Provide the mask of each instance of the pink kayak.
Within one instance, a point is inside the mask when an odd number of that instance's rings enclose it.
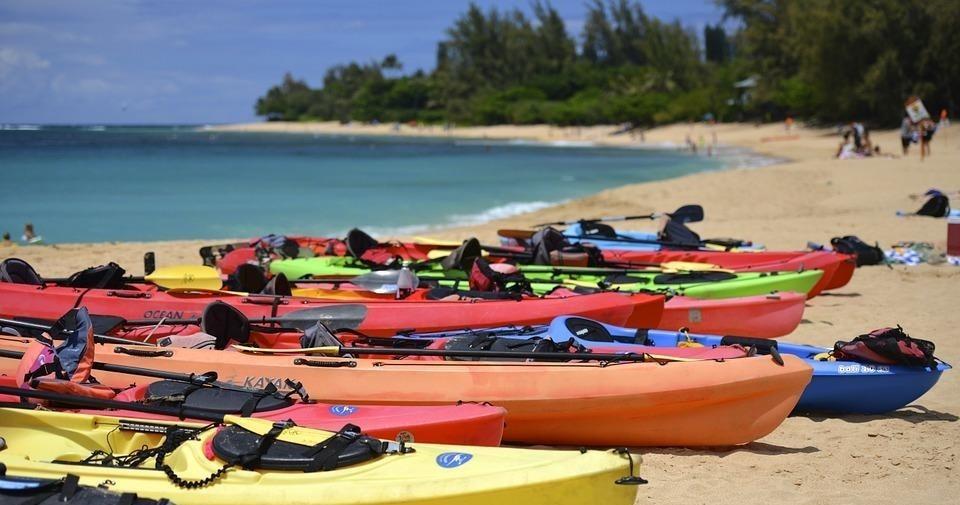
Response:
[[[420,442],[491,446],[499,446],[504,429],[505,409],[484,404],[466,403],[455,405],[412,406],[359,405],[312,403],[297,402],[293,404],[252,413],[253,417],[279,421],[292,420],[298,425],[332,431],[337,431],[348,423],[360,426],[364,433],[380,438],[392,440],[401,435]],[[130,388],[119,393],[114,400],[126,402],[139,402],[152,393],[172,392],[186,384],[172,381],[161,381]],[[78,410],[79,412],[135,419],[174,420],[174,417],[128,410]],[[201,407],[217,409],[216,402],[223,402],[223,395],[211,395]],[[11,376],[0,376],[0,386],[16,387],[16,381]],[[19,402],[19,398],[8,395],[0,395],[0,402]],[[261,387],[266,384],[247,384],[253,387]]]
[[[797,328],[802,319],[806,298],[803,294],[784,292],[766,295],[736,298],[703,300],[679,296],[673,297],[666,302],[661,320],[656,328],[674,331],[684,327],[694,333],[743,336],[765,338],[777,338],[788,334]]]

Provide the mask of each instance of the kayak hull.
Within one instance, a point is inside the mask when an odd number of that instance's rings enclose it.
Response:
[[[400,434],[420,442],[486,446],[498,446],[501,441],[506,410],[500,408],[478,404],[419,406],[396,406],[307,403],[297,403],[285,408],[254,413],[253,417],[275,421],[293,420],[297,425],[330,431],[338,431],[347,422],[363,427],[366,434],[394,441]],[[80,409],[76,411],[93,415],[104,415],[127,419],[143,419],[176,421],[176,417],[125,410],[104,411]],[[121,392],[114,400],[120,401],[141,401],[145,395],[144,386],[139,386]],[[0,376],[0,385],[7,387],[16,387],[16,382],[10,376]],[[0,402],[20,402],[19,397],[0,394]]]
[[[777,338],[788,334],[797,328],[803,317],[806,298],[803,294],[785,292],[759,296],[711,300],[703,300],[680,296],[669,299],[665,304],[662,319],[655,327],[666,330],[678,330],[686,327],[690,332],[726,335],[733,335],[766,338]]]
[[[98,350],[98,360],[111,363],[184,372],[215,370],[221,380],[258,388],[289,377],[301,381],[317,400],[338,404],[447,405],[462,402],[485,402],[508,409],[504,441],[537,444],[605,446],[723,446],[744,444],[771,433],[792,411],[811,375],[811,368],[799,359],[788,357],[784,366],[778,366],[768,357],[695,362],[598,364],[594,363],[480,362],[381,360],[307,357],[292,355],[253,355],[240,352],[165,348],[161,356],[134,356],[109,344]],[[98,372],[98,381],[111,386],[127,385],[130,377]],[[12,372],[9,360],[0,360],[3,374]],[[17,342],[6,341],[4,347],[17,347]]]
[[[0,314],[4,317],[28,317],[56,320],[69,309],[83,303],[92,314],[117,316],[129,320],[190,319],[199,317],[207,305],[214,301],[222,301],[235,307],[251,319],[279,316],[304,309],[328,310],[334,313],[332,325],[336,327],[351,327],[372,335],[391,335],[405,329],[421,331],[437,331],[454,328],[472,328],[513,324],[531,324],[546,323],[558,315],[575,314],[619,325],[656,325],[662,314],[663,296],[602,293],[565,297],[535,298],[520,300],[364,300],[361,304],[354,300],[344,300],[233,294],[222,292],[179,292],[161,291],[152,286],[140,285],[118,290],[80,289],[50,285],[46,287],[0,282]]]

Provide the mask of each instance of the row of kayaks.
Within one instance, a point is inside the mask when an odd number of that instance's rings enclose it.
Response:
[[[286,503],[446,503],[528,502],[535,503],[633,502],[640,458],[620,446],[727,446],[747,443],[771,433],[791,412],[882,413],[902,407],[927,392],[950,365],[940,362],[924,367],[837,360],[828,349],[767,340],[789,333],[799,324],[806,298],[847,283],[853,271],[851,258],[826,251],[786,253],[755,251],[741,243],[718,250],[690,241],[604,232],[610,243],[661,241],[656,246],[597,250],[582,247],[595,228],[566,230],[563,239],[535,233],[492,248],[476,244],[380,243],[358,232],[341,239],[277,236],[201,249],[206,265],[158,269],[144,278],[127,278],[115,264],[85,271],[66,279],[45,279],[21,260],[0,263],[0,382],[0,495],[61,502],[97,495],[98,502],[168,499],[175,503],[238,503],[259,492]],[[581,451],[492,447],[501,443],[598,447]],[[36,338],[45,331],[67,341],[55,351]],[[90,368],[98,383],[74,379]]]

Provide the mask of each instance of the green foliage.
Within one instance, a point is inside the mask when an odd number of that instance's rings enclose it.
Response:
[[[558,12],[545,0],[532,3],[529,15],[520,10],[483,9],[473,4],[454,21],[438,45],[435,71],[402,75],[403,66],[395,54],[388,55],[379,62],[342,64],[328,69],[319,88],[315,89],[288,74],[256,102],[256,113],[271,119],[297,120],[386,121],[465,124],[546,123],[569,125],[630,122],[640,125],[696,120],[711,112],[718,120],[778,119],[788,114],[820,121],[866,120],[886,124],[898,124],[904,99],[913,93],[923,97],[931,111],[957,108],[960,61],[960,0],[717,0],[737,30],[729,35],[723,25],[705,27],[702,39],[680,24],[649,17],[635,0],[589,0],[578,40],[570,34]],[[758,83],[753,89],[736,89],[733,84],[752,76]]]

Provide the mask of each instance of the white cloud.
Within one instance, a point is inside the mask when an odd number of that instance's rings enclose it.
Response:
[[[2,86],[10,80],[16,80],[20,74],[25,72],[30,73],[33,71],[46,69],[50,67],[50,62],[31,51],[27,50],[21,50],[8,47],[0,48],[0,86]]]

